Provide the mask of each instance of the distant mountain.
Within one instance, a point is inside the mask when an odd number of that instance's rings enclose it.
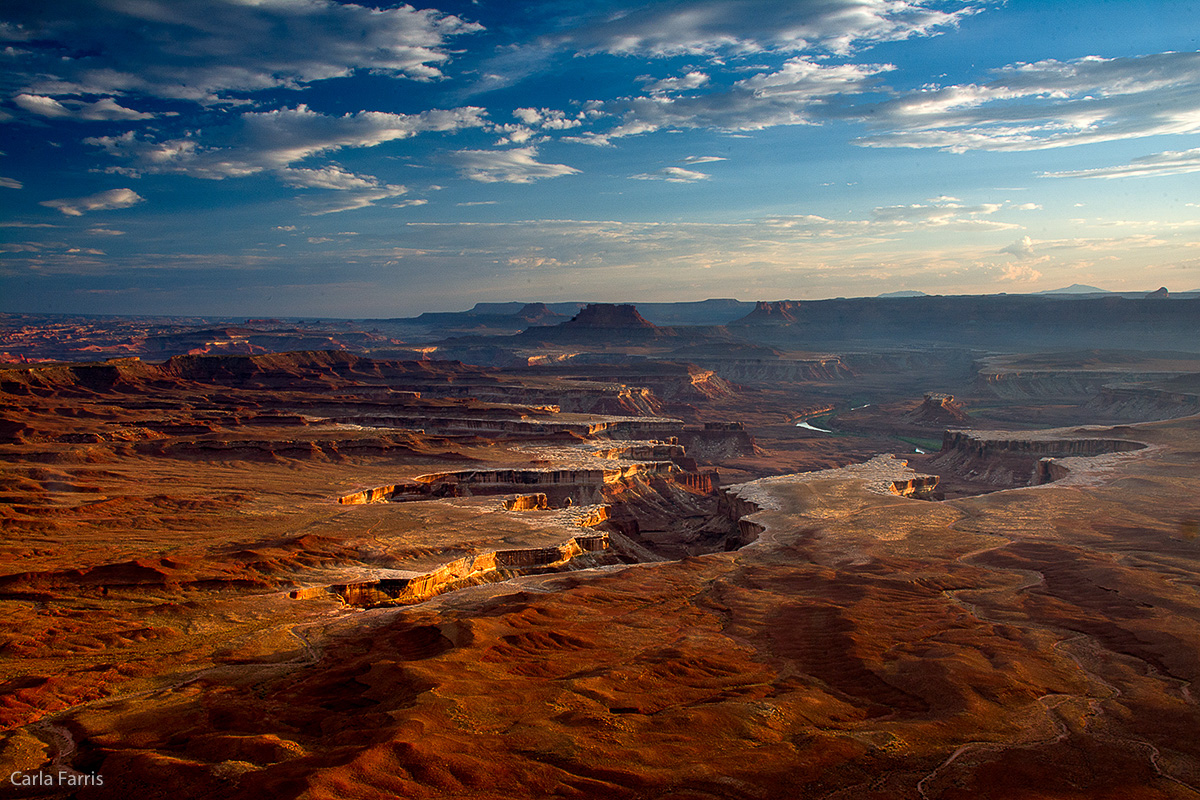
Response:
[[[878,298],[898,298],[921,297],[929,296],[927,293],[915,290],[901,290],[877,295]]]
[[[1109,291],[1094,286],[1078,284],[1073,284],[1069,286],[1053,290],[1049,290],[1033,293],[1040,295],[1067,294],[1077,294],[1110,293]]]

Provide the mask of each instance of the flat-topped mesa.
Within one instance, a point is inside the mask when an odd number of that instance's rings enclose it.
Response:
[[[1058,431],[1021,432],[981,431],[974,432],[949,430],[944,433],[941,453],[952,451],[964,452],[981,457],[1015,454],[1048,457],[1090,456],[1144,449],[1145,443],[1124,439],[1081,436],[1077,438],[1054,435],[1063,433],[1066,429]]]
[[[654,329],[658,327],[641,316],[633,304],[612,304],[596,303],[587,305],[573,318],[568,322],[562,324],[564,328],[585,328]]]
[[[1056,459],[1076,457],[1091,457],[1144,449],[1148,445],[1134,440],[1085,435],[1104,431],[1075,428],[1024,432],[991,431],[977,432],[949,430],[944,433],[942,447],[929,465],[942,471],[949,470],[963,479],[1000,488],[1038,485],[1056,480],[1064,475],[1066,471],[1053,469],[1050,464]]]
[[[785,324],[795,322],[799,319],[800,301],[781,300],[783,301],[757,301],[754,310],[745,316],[728,324],[735,326]]]

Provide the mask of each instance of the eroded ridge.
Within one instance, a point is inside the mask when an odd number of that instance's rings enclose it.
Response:
[[[501,494],[533,487],[544,487],[550,490],[584,490],[594,494],[605,486],[638,477],[657,476],[682,476],[684,471],[672,462],[638,462],[609,469],[484,469],[425,474],[403,482],[363,490],[339,497],[338,502],[342,504],[363,504],[377,502],[394,502],[444,497],[469,496],[476,493]]]
[[[415,604],[455,589],[519,576],[563,569],[575,562],[582,562],[586,568],[619,562],[610,552],[608,534],[600,532],[588,535],[578,535],[557,546],[492,551],[458,559],[429,572],[409,577],[397,577],[331,585],[322,589],[297,590],[290,594],[295,599],[311,598],[324,591],[335,595],[348,605],[362,607]]]
[[[944,433],[942,448],[929,462],[929,467],[936,471],[947,471],[967,481],[999,488],[1039,485],[1062,479],[1070,470],[1067,459],[1078,469],[1083,464],[1079,459],[1145,450],[1148,444],[1128,438],[1122,438],[1112,434],[1129,434],[1132,429],[1126,426],[1114,428],[1091,426],[1037,431],[975,431],[949,430]]]

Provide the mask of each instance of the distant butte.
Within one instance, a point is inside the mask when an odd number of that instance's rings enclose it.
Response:
[[[562,325],[566,328],[588,328],[655,329],[657,326],[645,319],[633,304],[607,304],[598,303],[585,306],[574,318]]]
[[[729,324],[739,326],[744,325],[783,324],[799,321],[799,315],[800,301],[758,301],[753,311],[742,318]]]
[[[921,424],[944,425],[953,425],[970,421],[963,402],[957,400],[953,395],[939,392],[929,392],[924,395],[923,402],[915,409],[905,416],[907,421]]]
[[[557,325],[540,325],[529,328],[519,335],[523,339],[566,344],[612,345],[617,344],[644,344],[661,338],[678,336],[676,328],[657,326],[645,319],[633,304],[611,304],[597,303],[587,305],[568,321]]]

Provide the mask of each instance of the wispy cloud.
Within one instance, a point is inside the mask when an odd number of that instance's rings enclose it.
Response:
[[[1045,177],[1074,177],[1111,179],[1116,178],[1165,176],[1191,173],[1200,171],[1200,148],[1183,151],[1168,151],[1135,158],[1129,164],[1091,169],[1043,173]]]
[[[710,82],[710,76],[698,70],[693,70],[681,76],[655,80],[649,76],[643,76],[642,80],[645,90],[651,94],[669,94],[694,90],[702,87]]]
[[[249,175],[269,170],[282,170],[307,158],[348,148],[370,147],[432,131],[446,132],[483,125],[483,110],[475,107],[427,111],[412,115],[365,111],[339,116],[320,114],[303,105],[294,108],[242,114],[232,125],[202,131],[193,136],[159,141],[130,132],[121,135],[89,138],[85,142],[99,147],[128,163],[133,171],[149,173],[175,173],[216,180]]]
[[[1006,207],[1004,203],[987,203],[967,206],[955,197],[938,197],[923,203],[878,207],[873,210],[873,217],[877,222],[920,225],[928,228],[951,227],[959,229],[983,229],[994,230],[1017,229],[1020,225],[985,219]]]
[[[702,172],[676,167],[668,167],[653,173],[644,173],[630,176],[634,179],[643,180],[656,180],[677,183],[692,183],[710,179],[710,175]]]
[[[1049,60],[1012,65],[996,71],[994,80],[984,84],[963,84],[921,89],[871,107],[868,114],[858,114],[883,132],[861,138],[857,144],[872,147],[934,148],[952,152],[973,150],[1026,151],[1167,134],[1185,134],[1200,131],[1200,52],[1170,52],[1134,57],[1110,58],[1090,57],[1066,61]]]
[[[377,201],[402,195],[408,191],[405,186],[384,184],[374,177],[351,173],[336,165],[319,168],[288,168],[279,170],[276,174],[288,186],[301,189],[333,190],[338,194],[333,197],[314,198],[308,195],[303,201],[308,214],[316,215],[334,213],[368,207]]]
[[[480,25],[431,9],[419,10],[407,5],[380,9],[330,0],[225,2],[218,0],[61,0],[54,3],[23,3],[6,12],[8,36],[28,42],[21,67],[25,72],[25,92],[52,97],[87,95],[115,96],[133,94],[208,102],[230,99],[231,94],[281,87],[293,88],[363,70],[415,79],[440,78],[440,66],[450,59],[449,39],[481,30]]]
[[[499,182],[525,184],[536,180],[576,174],[579,170],[563,164],[549,164],[538,162],[536,148],[524,147],[505,150],[463,150],[452,153],[449,158],[459,169],[462,175],[471,180],[487,183]]]
[[[74,119],[91,121],[140,120],[154,118],[154,114],[136,111],[119,105],[111,98],[105,98],[91,103],[69,100],[61,102],[51,97],[21,93],[12,100],[15,104],[27,111],[43,117],[59,119]]]
[[[724,90],[681,96],[651,95],[593,104],[591,109],[601,115],[620,119],[612,129],[589,132],[572,140],[605,146],[618,138],[666,129],[708,128],[726,131],[748,131],[783,125],[814,124],[821,119],[812,112],[825,100],[838,95],[860,93],[872,87],[875,76],[893,69],[889,64],[826,64],[802,57],[789,59],[779,70],[762,72],[738,81]]]
[[[69,216],[80,216],[88,212],[129,208],[145,200],[133,190],[126,188],[114,189],[83,197],[58,199],[42,201],[41,205],[57,209],[63,214]]]
[[[552,43],[571,46],[585,51],[656,57],[683,55],[743,54],[770,51],[795,51],[816,50],[843,54],[878,43],[936,34],[951,28],[980,5],[960,2],[936,3],[925,0],[825,0],[819,3],[779,2],[775,0],[704,0],[686,3],[650,3],[606,9],[601,18],[549,38]]]

